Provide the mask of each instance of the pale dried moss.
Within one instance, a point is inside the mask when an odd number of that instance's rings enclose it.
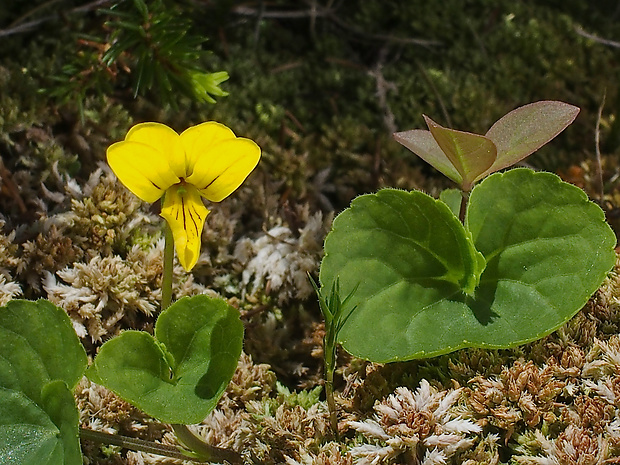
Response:
[[[67,234],[64,227],[62,231],[53,223],[47,231],[39,233],[35,239],[24,242],[21,246],[21,258],[18,269],[19,276],[28,283],[30,289],[36,291],[40,291],[42,278],[46,272],[53,273],[82,259],[84,255],[83,249],[77,246]]]
[[[133,263],[126,262],[118,256],[108,257],[96,256],[87,263],[79,263],[57,272],[57,276],[65,283],[59,282],[50,272],[44,282],[44,288],[50,301],[66,310],[79,337],[83,338],[90,337],[93,342],[98,342],[117,333],[121,328],[120,321],[125,318],[130,318],[135,311],[150,315],[156,310],[155,299],[144,280],[133,268]],[[132,326],[130,321],[124,321],[125,325]]]
[[[57,221],[61,222],[70,229],[74,242],[85,251],[87,257],[92,258],[96,255],[106,256],[127,250],[131,234],[142,224],[148,225],[156,222],[154,215],[146,214],[140,211],[142,202],[123,186],[119,182],[107,166],[103,165],[92,174],[80,193],[71,199],[71,210],[57,217]]]
[[[152,320],[145,320],[139,315],[151,316],[158,310],[161,299],[161,282],[163,251],[164,245],[163,240],[158,240],[147,251],[135,245],[124,260],[118,255],[104,257],[95,255],[88,263],[78,263],[60,270],[54,275],[47,272],[43,286],[49,300],[66,310],[79,337],[84,338],[88,337],[94,342],[99,342],[112,336],[124,328],[139,328],[144,324],[152,324]],[[194,283],[192,276],[184,273],[178,264],[174,269],[177,279],[173,294],[176,298],[208,292],[204,287]]]
[[[476,433],[483,431],[480,425],[461,416],[460,412],[454,408],[462,394],[462,389],[439,390],[431,386],[428,381],[422,380],[419,387],[415,392],[403,387],[396,388],[395,392],[374,406],[375,414],[373,418],[362,421],[349,421],[348,425],[366,438],[370,443],[357,446],[351,450],[352,455],[358,458],[357,464],[366,465],[391,462],[396,459],[404,460],[408,463],[419,465],[429,465],[445,463],[459,451],[470,448],[476,441]]]
[[[21,296],[22,292],[21,286],[17,283],[12,281],[7,281],[4,275],[0,275],[0,306],[6,305],[9,301],[13,299]]]
[[[298,221],[303,225],[295,231],[284,225],[273,227],[254,240],[246,238],[239,240],[235,248],[235,257],[243,267],[242,284],[244,290],[249,288],[249,294],[254,296],[260,289],[267,295],[274,293],[280,305],[292,299],[305,300],[314,292],[308,278],[309,273],[315,274],[323,254],[322,244],[331,224],[331,216],[324,219],[321,211],[311,215],[307,205],[300,210]]]
[[[18,267],[20,262],[16,255],[18,247],[14,242],[15,234],[13,231],[6,236],[3,232],[5,225],[4,221],[0,220],[0,306],[4,305],[11,300],[22,295],[22,289],[19,283],[14,281],[13,275]]]
[[[8,280],[17,269],[19,265],[20,261],[16,254],[17,254],[18,246],[15,242],[15,232],[12,231],[5,234],[6,225],[4,221],[0,219],[0,274],[4,276]]]
[[[554,413],[556,406],[556,398],[564,389],[566,382],[555,378],[555,369],[551,364],[542,368],[537,366],[533,362],[516,361],[512,366],[506,367],[498,377],[485,378],[480,376],[472,379],[466,389],[468,406],[484,424],[492,425],[506,431],[507,437],[511,435],[519,422],[523,421],[528,427],[535,427],[543,420],[550,424],[557,420]]]
[[[602,465],[608,463],[617,463],[617,456],[610,446],[609,439],[600,434],[596,434],[589,430],[570,424],[557,438],[548,438],[539,430],[531,432],[526,436],[520,438],[524,449],[528,450],[528,455],[518,455],[513,458],[515,463],[523,465],[554,465],[558,464],[575,465]]]

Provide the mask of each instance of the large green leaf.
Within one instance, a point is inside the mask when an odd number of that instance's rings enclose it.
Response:
[[[320,275],[322,285],[330,287],[339,276],[342,295],[346,295],[359,285],[351,300],[351,306],[358,305],[341,331],[340,341],[345,349],[356,356],[379,362],[428,357],[471,346],[495,348],[510,347],[542,337],[560,326],[578,311],[601,283],[614,262],[614,234],[605,222],[602,210],[588,199],[582,191],[551,174],[516,169],[503,174],[492,175],[473,189],[468,206],[467,223],[471,235],[456,219],[447,206],[421,193],[386,190],[354,200],[350,208],[337,217],[325,243],[325,254]],[[476,276],[485,264],[473,253],[472,240],[487,262],[474,294],[464,284],[478,283]]]
[[[157,321],[155,329],[155,338],[144,332],[127,331],[105,343],[100,350],[87,374],[95,382],[101,384],[150,415],[164,422],[189,424],[201,422],[216,405],[233,375],[241,352],[243,336],[243,326],[239,318],[238,311],[222,300],[201,295],[181,299],[162,312]]]
[[[345,348],[355,355],[369,359],[386,358],[378,353],[386,352],[389,359],[407,358],[411,352],[409,328],[417,324],[416,331],[431,332],[437,328],[437,322],[431,313],[422,311],[425,306],[449,296],[462,296],[463,290],[474,291],[484,265],[481,255],[476,251],[464,228],[444,203],[420,192],[408,192],[386,188],[376,193],[356,198],[348,209],[337,217],[325,243],[325,257],[321,266],[320,278],[323,286],[331,287],[334,280],[339,276],[342,295],[347,295],[359,284],[351,300],[351,306],[358,305],[341,331],[341,341]]]

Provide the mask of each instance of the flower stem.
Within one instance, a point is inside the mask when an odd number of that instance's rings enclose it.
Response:
[[[197,459],[206,462],[221,462],[225,461],[234,464],[241,464],[243,461],[241,455],[234,451],[229,449],[220,448],[209,445],[191,431],[190,431],[186,425],[178,424],[171,424],[175,434],[181,443],[191,450],[195,454]]]
[[[182,452],[178,447],[157,443],[140,439],[97,431],[84,428],[80,428],[80,438],[83,440],[88,440],[100,443],[118,446],[125,449],[129,449],[168,457],[176,459],[186,460],[190,458],[187,454]]]
[[[174,258],[174,243],[171,229],[167,222],[165,222],[165,241],[163,267],[161,311],[163,311],[171,305],[172,299],[173,260]]]
[[[178,424],[171,424],[173,430],[179,441],[190,450],[182,458],[192,457],[193,460],[204,462],[221,462],[225,461],[234,464],[242,464],[242,458],[239,454],[232,450],[215,447],[208,444],[189,430],[186,425]],[[173,262],[174,254],[174,243],[171,230],[167,222],[165,224],[165,241],[162,286],[162,293],[161,310],[163,311],[171,305],[172,299]]]

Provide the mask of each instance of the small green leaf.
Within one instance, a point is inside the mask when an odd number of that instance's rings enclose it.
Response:
[[[0,388],[0,463],[8,465],[55,465],[59,464],[70,465],[82,465],[82,460],[78,434],[78,414],[73,395],[64,382],[58,380],[49,384],[43,389],[44,407],[38,405],[24,394],[18,391]]]
[[[58,429],[45,411],[29,398],[21,392],[0,388],[0,463],[10,465],[27,465],[31,464],[54,465],[63,463],[63,451]]]
[[[440,194],[439,199],[448,205],[450,209],[457,218],[459,215],[460,209],[463,196],[460,190],[451,188],[443,190]]]
[[[62,380],[72,389],[82,377],[87,363],[86,353],[77,336],[65,311],[45,300],[32,301],[22,300],[13,300],[0,309],[0,373],[8,373],[0,378],[0,386],[21,390],[35,402],[40,403],[42,387],[52,380]]]
[[[385,362],[435,356],[465,347],[507,348],[540,338],[558,328],[577,312],[600,285],[615,261],[615,234],[605,222],[603,211],[578,188],[562,181],[555,175],[516,169],[505,173],[490,176],[473,189],[469,200],[465,230],[445,204],[418,192],[409,193],[387,190],[357,198],[336,220],[325,242],[325,256],[321,265],[320,278],[323,286],[329,286],[338,276],[343,294],[360,284],[350,303],[358,306],[340,332],[340,341],[345,349],[356,356],[378,362]],[[475,284],[480,271],[479,284],[473,293],[464,291],[464,283]]]
[[[540,101],[520,107],[508,113],[494,124],[486,134],[487,138],[491,139],[497,147],[497,158],[491,167],[481,177],[513,165],[540,148],[554,138],[575,120],[580,110],[578,107],[560,101]]]
[[[216,405],[233,375],[241,352],[243,336],[243,326],[239,318],[238,311],[222,300],[201,295],[180,299],[160,314],[155,327],[155,338],[144,332],[127,331],[103,344],[87,375],[95,382],[103,385],[148,414],[164,422],[189,424],[201,422]]]
[[[471,190],[474,181],[480,178],[482,174],[492,166],[497,156],[497,149],[493,141],[486,137],[481,135],[445,128],[439,125],[426,116],[424,116],[426,122],[433,137],[441,149],[445,154],[462,177],[462,181],[460,184],[461,189],[465,191]]]
[[[394,133],[393,136],[395,140],[407,148],[457,184],[461,185],[463,178],[437,143],[430,132],[426,130],[415,129],[412,130]]]
[[[71,390],[83,375],[87,361],[85,352],[72,326],[68,316],[63,310],[44,300],[35,301],[13,300],[0,309],[0,463],[26,465],[35,464],[54,465],[58,464],[80,465],[82,461],[78,435],[78,414]]]

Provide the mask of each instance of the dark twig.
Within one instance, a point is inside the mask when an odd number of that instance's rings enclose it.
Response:
[[[11,26],[5,29],[0,29],[0,37],[4,37],[16,34],[30,31],[47,22],[60,18],[61,14],[57,13],[51,14],[38,19],[26,22],[20,22],[32,15],[35,11],[31,11],[17,20],[13,22]],[[68,14],[87,12],[99,8],[99,7],[111,2],[114,0],[96,0],[85,5],[79,6],[69,10]],[[38,6],[35,10],[39,9]]]
[[[393,43],[419,45],[427,47],[441,45],[441,42],[427,39],[407,38],[403,38],[390,35],[378,34],[370,34],[343,21],[334,14],[334,10],[330,8],[323,8],[316,5],[305,10],[290,10],[262,11],[259,9],[243,6],[238,6],[233,9],[234,13],[239,15],[259,17],[265,19],[292,19],[309,18],[315,21],[319,17],[326,17],[342,28],[369,40],[380,40]]]
[[[391,110],[387,97],[387,92],[390,90],[395,90],[396,86],[386,80],[383,74],[383,68],[387,58],[389,48],[386,43],[380,50],[378,59],[373,69],[368,72],[376,80],[376,92],[378,100],[378,104],[383,113],[383,120],[389,134],[392,134],[397,131],[394,114]]]
[[[451,119],[441,96],[437,88],[424,67],[416,60],[415,63],[421,73],[423,78],[428,84],[430,86],[431,90],[436,97],[448,127],[452,127]]]
[[[601,44],[616,48],[620,48],[620,42],[610,40],[601,38],[595,35],[589,33],[584,30],[580,27],[576,26],[575,28],[575,32],[580,35],[584,37],[592,40]]]
[[[12,22],[9,26],[11,28],[17,26],[22,23],[28,18],[56,3],[62,0],[49,0],[42,4],[35,7]]]
[[[233,9],[233,13],[243,16],[259,17],[265,19],[295,19],[306,18],[314,16],[327,16],[327,12],[323,11],[322,12],[314,11],[311,9],[306,10],[290,11],[274,10],[276,11],[261,11],[261,8],[253,8],[245,6],[237,6]]]
[[[602,112],[605,104],[606,96],[606,91],[605,91],[600,105],[598,111],[595,130],[595,151],[596,155],[597,175],[599,187],[599,200],[602,206],[604,194],[604,189],[602,167],[602,162],[600,148],[600,124],[602,116]]]

